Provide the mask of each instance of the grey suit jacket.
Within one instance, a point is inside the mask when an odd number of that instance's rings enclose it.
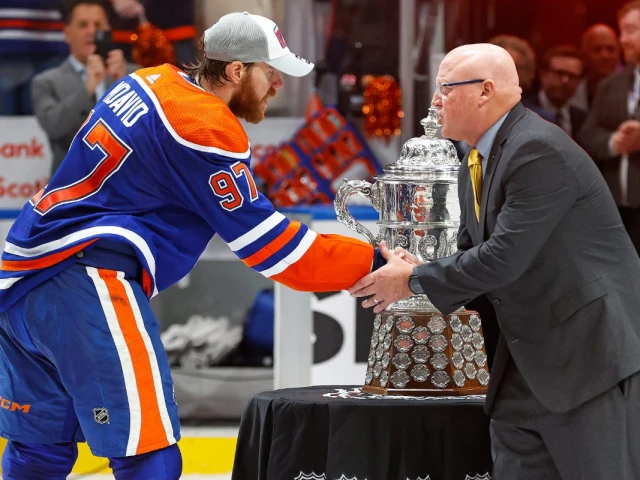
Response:
[[[618,204],[621,196],[619,173],[620,169],[620,156],[615,156],[610,153],[609,146],[610,135],[615,132],[620,124],[630,118],[628,110],[628,96],[633,87],[634,77],[633,71],[635,67],[632,64],[619,73],[607,78],[600,83],[591,108],[582,128],[577,137],[578,141],[598,165]],[[627,197],[630,207],[640,207],[640,151],[629,154],[628,191]]]
[[[33,79],[31,86],[34,111],[39,123],[48,135],[53,155],[51,174],[55,172],[65,156],[76,133],[95,104],[92,98],[88,95],[80,75],[67,59],[60,65],[36,75]],[[139,68],[134,65],[128,65],[129,74]],[[107,89],[113,84],[110,76],[107,76]]]
[[[487,164],[482,191],[480,222],[476,221],[469,170],[465,159],[459,171],[459,196],[461,215],[457,254],[419,266],[420,283],[432,302],[441,312],[448,314],[484,292],[492,302],[501,328],[501,336],[495,357],[486,405],[487,414],[491,411],[495,394],[510,357],[539,401],[552,412],[567,411],[596,396],[640,369],[640,260],[624,228],[610,192],[595,164],[562,130],[518,104],[510,112],[497,134]]]

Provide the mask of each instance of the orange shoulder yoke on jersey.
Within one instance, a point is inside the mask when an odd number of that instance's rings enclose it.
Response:
[[[224,102],[214,95],[200,89],[181,76],[178,69],[172,65],[166,64],[159,66],[138,70],[136,73],[154,93],[157,98],[166,117],[174,130],[181,138],[201,146],[218,148],[232,153],[245,153],[249,148],[249,140],[240,122]]]

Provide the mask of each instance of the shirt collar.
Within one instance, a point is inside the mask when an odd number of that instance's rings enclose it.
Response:
[[[502,125],[506,118],[509,112],[507,112],[482,135],[478,141],[476,147],[475,147],[478,151],[483,159],[487,159],[491,151],[492,146],[499,129]]]
[[[71,54],[68,58],[69,62],[73,68],[76,72],[81,74],[85,72],[86,68],[86,66]]]

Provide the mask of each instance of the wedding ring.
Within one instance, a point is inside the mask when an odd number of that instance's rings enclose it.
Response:
[[[376,296],[375,295],[373,297],[373,301],[377,304],[381,302],[376,298]]]

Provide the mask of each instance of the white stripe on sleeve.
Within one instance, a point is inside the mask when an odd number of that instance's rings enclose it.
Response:
[[[297,262],[308,250],[316,239],[317,235],[313,230],[308,230],[298,245],[289,255],[272,267],[261,272],[267,278],[282,272],[291,265]]]
[[[228,244],[232,251],[236,252],[252,243],[280,224],[286,217],[282,214],[278,212],[274,212],[271,216],[249,231]]]

